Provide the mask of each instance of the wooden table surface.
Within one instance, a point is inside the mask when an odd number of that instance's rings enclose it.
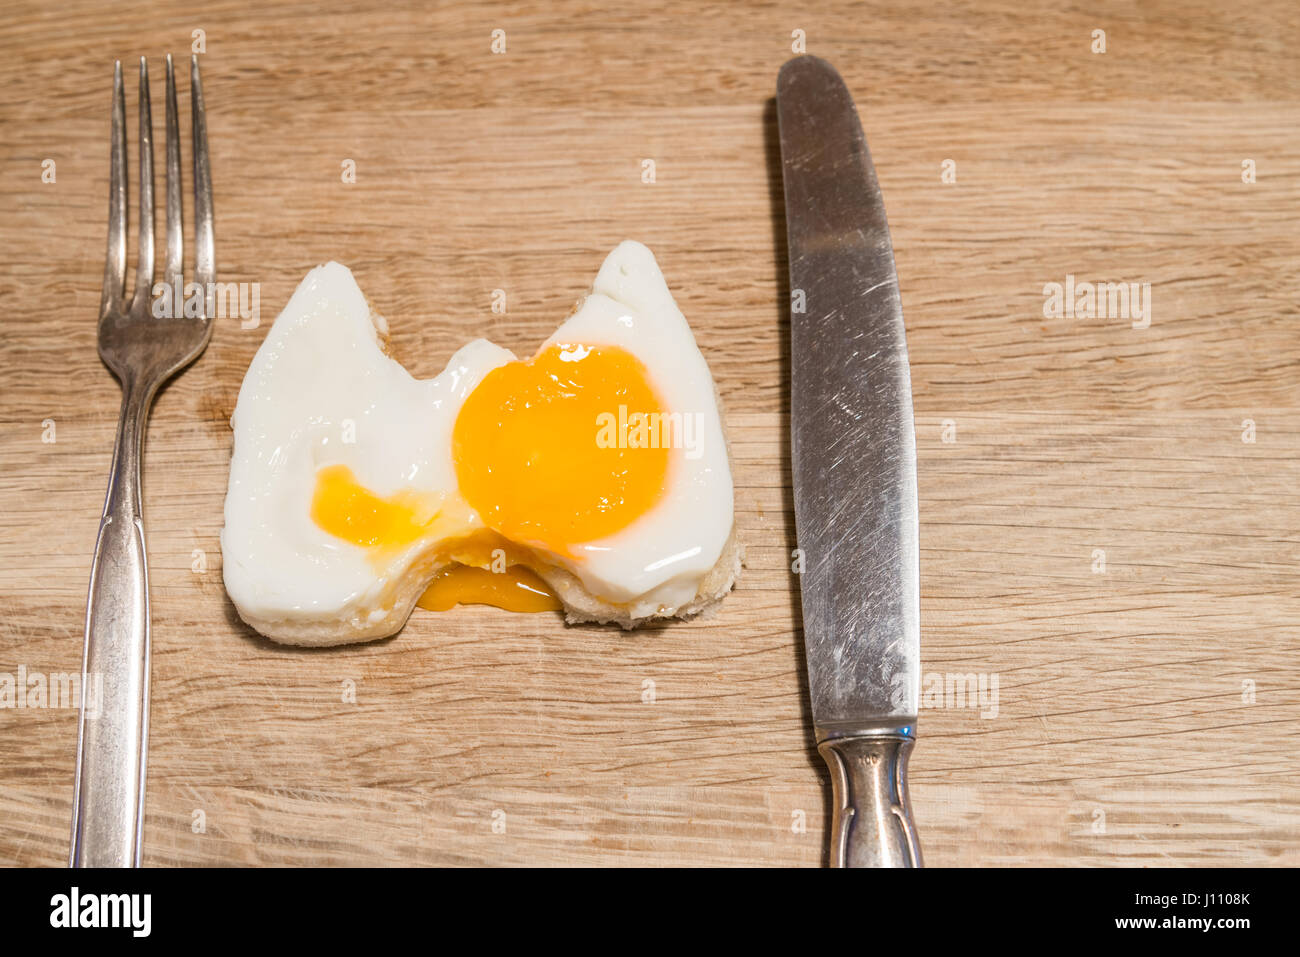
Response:
[[[145,860],[152,865],[345,864],[821,865],[829,782],[811,741],[797,612],[787,435],[787,265],[772,91],[798,31],[843,73],[863,117],[890,216],[910,345],[919,453],[924,693],[911,777],[916,818],[930,865],[1300,864],[1296,740],[1300,727],[1300,390],[1300,184],[1300,23],[1290,2],[1069,5],[1059,12],[1020,3],[611,4],[207,3],[199,12],[160,2],[135,11],[77,1],[9,4],[0,35],[0,649],[0,795],[0,864],[57,865],[66,859],[76,733],[74,709],[17,706],[16,682],[79,671],[88,568],[110,460],[120,390],[94,352],[106,218],[111,61],[150,55],[159,132],[163,53],[185,54],[201,34],[222,280],[260,284],[261,326],[222,320],[204,357],[160,395],[150,427],[144,478],[155,631]],[[236,390],[268,326],[306,271],[329,258],[346,263],[392,328],[394,354],[417,375],[430,376],[472,335],[528,354],[566,315],[611,247],[630,236],[652,247],[713,369],[726,406],[747,571],[715,619],[629,633],[477,608],[416,616],[395,639],[331,651],[281,648],[242,627],[222,587],[219,539]],[[1150,327],[1119,316],[1044,316],[1045,284],[1074,280],[1150,283]],[[962,674],[984,681],[985,701],[944,694]],[[491,311],[493,289],[507,290],[508,312]]]

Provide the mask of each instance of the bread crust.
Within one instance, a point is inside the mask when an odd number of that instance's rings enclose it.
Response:
[[[615,624],[629,630],[656,620],[697,617],[711,612],[733,587],[744,564],[744,549],[737,537],[735,524],[717,562],[702,580],[694,598],[679,608],[662,608],[651,614],[634,618],[629,607],[604,601],[587,590],[574,574],[557,566],[530,566],[552,589],[564,605],[564,618],[569,624],[588,623]],[[344,622],[296,622],[285,619],[262,619],[240,613],[242,619],[253,629],[279,643],[302,646],[323,647],[370,641],[391,637],[403,628],[432,579],[443,569],[454,563],[430,561],[423,572],[414,566],[403,578],[391,607],[381,615],[364,620],[357,618]]]

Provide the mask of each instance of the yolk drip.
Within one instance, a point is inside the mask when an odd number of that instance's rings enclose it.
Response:
[[[453,456],[461,494],[491,528],[512,541],[541,546],[564,555],[570,546],[605,538],[623,529],[652,508],[665,492],[670,450],[659,439],[652,426],[664,418],[662,405],[640,360],[622,348],[605,346],[558,345],[543,349],[533,360],[512,362],[492,370],[466,399],[453,429]]]
[[[331,535],[364,547],[389,547],[406,545],[418,539],[437,516],[441,498],[412,491],[401,491],[387,498],[379,496],[359,484],[351,470],[347,466],[335,465],[323,468],[318,472],[311,507],[311,517],[318,526]]]
[[[561,610],[562,604],[542,578],[525,566],[513,566],[498,574],[489,569],[456,564],[445,568],[430,584],[418,602],[419,607],[433,611],[445,611],[459,604],[486,604],[514,612],[540,612]]]

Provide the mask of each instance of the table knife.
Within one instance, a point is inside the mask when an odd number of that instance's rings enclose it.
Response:
[[[806,54],[787,62],[778,73],[777,101],[791,286],[791,445],[803,629],[812,714],[818,748],[830,768],[833,794],[829,857],[830,866],[920,866],[922,862],[906,784],[908,758],[914,742],[919,696],[919,558],[915,439],[905,331],[893,253],[881,193],[852,97],[833,66]]]

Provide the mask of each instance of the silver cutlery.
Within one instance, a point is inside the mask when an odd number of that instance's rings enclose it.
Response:
[[[804,641],[817,745],[830,770],[834,794],[829,857],[832,866],[921,866],[922,860],[906,784],[907,761],[914,741],[919,695],[919,562],[916,463],[909,367],[897,277],[882,197],[853,101],[839,74],[824,60],[805,55],[787,62],[779,73],[777,99],[790,265],[792,352],[791,419],[797,542],[805,563],[800,579]]]
[[[195,242],[194,281],[204,293],[190,309],[176,308],[184,299],[180,150],[173,64],[169,54],[166,63],[166,252],[163,274],[169,307],[156,310],[152,130],[147,63],[140,60],[139,127],[139,236],[134,290],[126,297],[127,187],[124,90],[121,63],[115,65],[111,133],[111,159],[108,247],[98,328],[98,354],[121,382],[123,397],[107,492],[92,564],[88,597],[70,862],[72,866],[138,866],[141,859],[150,683],[150,610],[141,492],[141,457],[151,403],[160,386],[204,351],[212,332],[209,292],[215,280],[212,191],[203,101],[197,57],[190,58]],[[87,714],[85,691],[94,679],[98,689],[96,714]]]

